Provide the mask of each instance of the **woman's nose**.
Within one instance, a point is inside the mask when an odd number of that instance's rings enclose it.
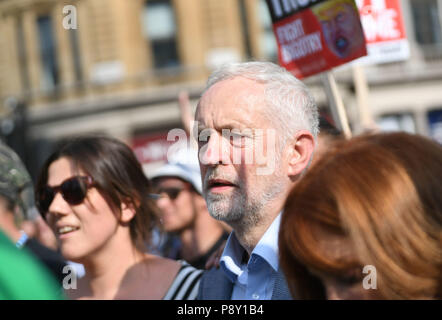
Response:
[[[70,206],[64,199],[60,192],[57,192],[54,197],[48,209],[48,214],[60,214],[65,215],[69,213],[70,211]]]

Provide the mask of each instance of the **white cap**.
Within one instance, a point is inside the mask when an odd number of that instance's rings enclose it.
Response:
[[[153,172],[150,176],[151,179],[154,179],[164,177],[177,177],[183,180],[192,184],[196,191],[202,194],[202,186],[201,175],[198,158],[198,150],[193,148],[188,148],[186,143],[179,146],[175,146],[176,151],[169,155],[168,156],[168,163]]]

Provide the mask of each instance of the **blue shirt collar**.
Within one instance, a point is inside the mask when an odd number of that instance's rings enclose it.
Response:
[[[252,252],[252,256],[256,255],[263,259],[272,267],[275,272],[277,272],[279,268],[279,261],[278,238],[281,216],[280,212],[266,231]],[[236,281],[237,277],[242,274],[241,263],[245,250],[241,245],[237,239],[234,230],[229,237],[220,260],[220,266],[232,282]]]

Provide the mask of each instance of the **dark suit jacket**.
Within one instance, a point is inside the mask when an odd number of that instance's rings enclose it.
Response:
[[[230,300],[233,289],[233,283],[230,281],[221,268],[212,268],[211,270],[205,271],[201,279],[199,287],[198,300]],[[284,275],[280,269],[275,276],[275,283],[271,300],[293,300],[289,290]]]

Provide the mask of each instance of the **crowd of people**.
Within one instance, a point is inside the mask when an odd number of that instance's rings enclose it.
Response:
[[[267,61],[225,64],[212,73],[198,103],[195,114],[198,149],[192,149],[187,142],[170,157],[167,163],[147,177],[131,149],[121,141],[106,136],[84,136],[74,138],[59,147],[46,161],[35,184],[35,206],[31,179],[15,153],[4,145],[0,149],[0,257],[0,289],[0,299],[143,299],[188,300],[393,299],[442,299],[442,146],[425,137],[404,133],[367,133],[347,140],[328,122],[320,119],[316,104],[307,86],[283,68]],[[38,241],[28,222],[43,221],[57,241]],[[80,265],[85,275],[73,274],[67,282],[66,268],[78,270]],[[39,278],[30,285],[29,279]]]

